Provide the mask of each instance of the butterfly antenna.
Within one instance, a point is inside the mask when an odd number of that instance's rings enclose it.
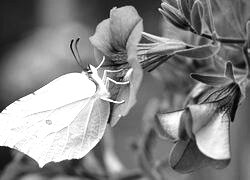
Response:
[[[70,43],[70,49],[73,55],[73,56],[77,62],[78,62],[75,54],[73,48],[74,39],[72,39]]]
[[[82,68],[83,67],[82,62],[78,49],[78,45],[80,38],[77,38],[75,42],[75,47],[76,53],[79,61],[79,65],[80,63]]]
[[[76,61],[79,66],[83,69],[84,69],[82,65],[80,63],[79,59],[77,57],[73,47],[73,44],[75,41],[73,38],[70,43],[70,48],[74,58],[75,58]]]
[[[105,56],[103,56],[101,63],[95,68],[98,69],[103,65],[105,60]]]

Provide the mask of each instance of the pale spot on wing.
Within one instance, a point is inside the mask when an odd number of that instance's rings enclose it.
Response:
[[[48,119],[45,121],[47,125],[51,125],[52,123],[52,121]]]

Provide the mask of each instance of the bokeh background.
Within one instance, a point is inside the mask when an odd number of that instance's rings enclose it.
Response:
[[[71,39],[79,37],[81,38],[79,49],[83,61],[93,63],[93,51],[88,38],[93,35],[97,24],[104,19],[109,17],[109,12],[112,7],[116,6],[131,5],[135,6],[144,21],[144,31],[158,35],[171,33],[171,31],[164,29],[163,21],[157,10],[160,6],[160,0],[107,0],[103,1],[99,0],[28,0],[24,1],[12,0],[0,0],[0,109],[3,109],[12,102],[17,99],[24,96],[41,87],[60,75],[76,71],[80,73],[81,69],[76,63],[70,51],[69,44]],[[186,179],[208,180],[212,179],[217,180],[246,180],[250,179],[250,147],[249,140],[250,136],[249,109],[250,104],[248,96],[250,95],[248,90],[247,95],[247,99],[241,106],[238,111],[234,122],[231,126],[232,152],[232,158],[231,163],[226,169],[220,170],[216,170],[209,168],[203,169],[190,175],[180,175],[174,172],[169,169],[165,169],[169,174],[169,179],[177,180]],[[135,153],[131,150],[130,145],[133,141],[142,135],[142,120],[145,106],[153,97],[160,98],[164,88],[162,84],[156,81],[149,73],[145,73],[144,79],[140,90],[137,103],[128,116],[121,119],[117,125],[113,128],[115,137],[115,148],[116,152],[126,167],[130,169],[136,168],[138,163]],[[10,149],[0,147],[0,173],[3,174],[8,166],[13,161],[13,155]],[[157,146],[157,158],[166,158],[171,148],[172,144],[168,142],[160,141]],[[13,168],[12,173],[21,169],[23,167]],[[25,174],[29,175],[29,169]],[[25,180],[25,175],[21,177]],[[33,168],[30,172],[34,172]]]

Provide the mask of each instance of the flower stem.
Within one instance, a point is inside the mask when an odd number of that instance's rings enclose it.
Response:
[[[248,51],[248,47],[246,43],[243,47],[244,58],[246,66],[246,73],[247,71],[246,78],[249,79],[250,79],[250,57]]]
[[[222,43],[226,43],[237,44],[244,44],[246,40],[245,39],[237,38],[233,38],[221,37],[217,37],[217,38],[216,40]],[[201,36],[206,38],[212,40],[212,36],[208,34],[201,34]]]

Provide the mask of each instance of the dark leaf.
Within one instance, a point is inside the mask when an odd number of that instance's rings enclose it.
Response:
[[[190,22],[191,21],[190,18],[190,14],[191,8],[189,6],[189,0],[182,0],[178,1],[180,3],[179,7],[186,19]]]
[[[176,51],[176,53],[175,54],[191,58],[198,59],[205,59],[211,57],[215,55],[219,52],[220,48],[220,44],[218,43],[216,44],[208,44],[200,46],[198,46],[188,49]]]
[[[188,28],[189,26],[185,18],[180,12],[181,11],[177,9],[170,5],[166,3],[162,3],[161,5],[163,9],[159,9],[159,10],[166,19],[168,20],[174,25],[179,28],[184,29],[184,30]]]
[[[223,22],[223,28],[225,25],[229,27],[228,30],[222,29],[221,27],[221,31],[219,33],[223,35],[223,36],[230,35],[226,33],[229,32],[231,36],[238,37],[244,37],[244,32],[242,24],[245,22],[242,22],[246,19],[242,17],[248,13],[245,13],[248,8],[245,3],[247,3],[242,1],[228,0],[216,0],[212,2],[218,10],[217,11],[219,12]]]
[[[193,5],[196,0],[187,0],[188,2],[188,6],[190,10],[192,9]]]
[[[231,62],[229,61],[226,63],[225,76],[226,77],[232,80],[233,81],[235,81],[233,69],[233,66]]]
[[[202,1],[204,8],[204,19],[211,33],[212,33],[216,32],[215,27],[213,15],[212,13],[212,9],[211,5],[210,0],[202,0]]]
[[[177,10],[178,6],[177,1],[179,0],[162,0],[162,2],[166,3],[176,8]]]
[[[218,73],[223,73],[225,69],[226,64],[226,60],[225,60],[222,58],[218,56],[217,56],[213,59],[213,63],[215,67],[216,71],[218,71]],[[243,69],[239,69],[241,68],[234,67],[233,69],[235,73],[234,74],[238,75],[242,76],[240,75],[245,75],[246,73],[247,72]]]
[[[247,47],[249,50],[250,46],[250,20],[248,20],[246,24],[246,28],[247,40]]]
[[[193,73],[195,74],[191,74],[191,77],[196,80],[200,82],[204,83],[211,86],[222,86],[228,84],[232,82],[232,80],[226,77],[220,76],[215,76],[205,75],[197,74]]]
[[[191,23],[197,33],[200,34],[202,33],[202,22],[203,10],[203,6],[199,0],[197,0],[193,5],[191,12]]]

